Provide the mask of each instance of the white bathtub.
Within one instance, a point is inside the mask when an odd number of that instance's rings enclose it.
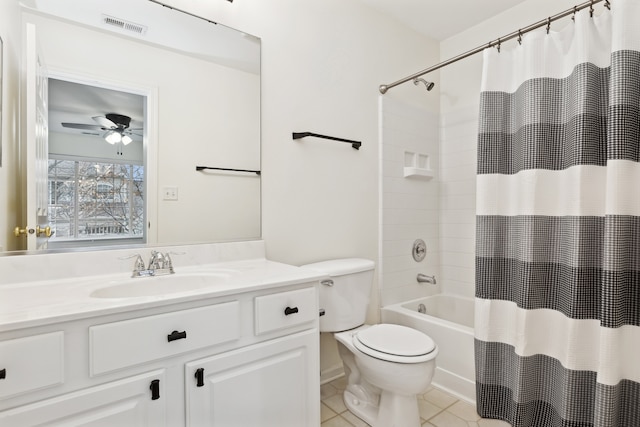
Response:
[[[452,295],[439,294],[433,296],[404,302],[383,307],[381,312],[382,322],[405,325],[419,330],[430,336],[435,342],[440,350],[436,360],[436,370],[432,384],[467,401],[475,404],[474,332],[473,328],[474,314],[474,299]],[[418,308],[421,303],[426,307],[426,314],[418,313]]]

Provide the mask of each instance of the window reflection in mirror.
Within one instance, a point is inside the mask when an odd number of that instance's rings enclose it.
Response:
[[[49,157],[49,221],[55,232],[49,242],[49,248],[86,246],[89,242],[105,245],[107,242],[120,244],[124,242],[133,243],[143,243],[144,227],[144,166],[125,163],[106,163],[99,160],[87,161]]]

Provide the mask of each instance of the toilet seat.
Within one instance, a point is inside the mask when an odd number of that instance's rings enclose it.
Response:
[[[356,348],[363,353],[379,359],[399,363],[419,363],[427,361],[434,357],[436,346],[433,340],[427,335],[417,330],[404,326],[392,324],[377,324],[363,330],[357,331],[353,336],[353,343]]]

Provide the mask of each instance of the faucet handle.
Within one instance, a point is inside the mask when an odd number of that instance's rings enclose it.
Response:
[[[136,258],[134,264],[134,272],[137,271],[141,271],[145,270],[145,266],[144,262],[142,258],[138,253],[136,256]]]
[[[155,270],[156,269],[163,268],[164,260],[164,255],[160,252],[153,250],[151,252],[151,257],[149,263],[149,269]]]
[[[172,262],[169,251],[164,255],[165,259],[164,268],[169,270],[172,274],[174,272],[173,265],[172,267]]]

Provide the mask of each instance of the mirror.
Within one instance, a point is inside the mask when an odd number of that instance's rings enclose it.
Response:
[[[50,174],[65,175],[59,162],[68,161],[67,169],[84,164],[87,171],[73,178],[49,179],[50,216],[62,212],[61,203],[101,198],[108,193],[111,203],[142,199],[143,206],[138,216],[130,215],[129,223],[138,222],[139,230],[120,239],[115,234],[128,227],[120,225],[102,225],[79,218],[69,206],[51,225],[60,232],[51,238],[49,248],[101,247],[106,244],[142,243],[157,245],[260,239],[260,39],[166,6],[153,0],[23,0],[23,21],[35,24],[38,43],[50,78],[49,132],[50,150]],[[133,140],[130,144],[108,144],[105,120],[122,116],[128,118],[126,127]],[[105,179],[123,164],[129,165],[139,179],[124,186]],[[62,181],[67,191],[71,182],[78,187],[90,174],[93,178],[93,195],[73,195],[69,190],[61,196]],[[98,154],[109,149],[115,159],[109,160],[110,155]],[[88,149],[90,144],[100,148],[95,152]],[[96,170],[101,170],[100,178],[95,178]],[[113,216],[111,211],[101,216]]]

